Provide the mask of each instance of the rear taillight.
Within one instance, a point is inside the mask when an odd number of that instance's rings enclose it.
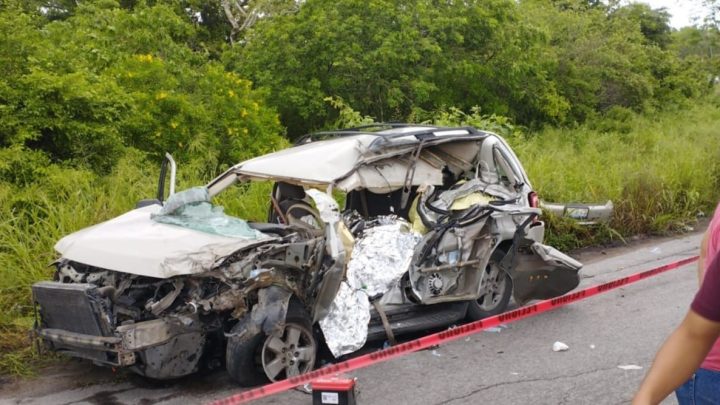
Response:
[[[536,192],[532,191],[528,194],[528,199],[530,207],[535,208],[539,208],[539,198]],[[538,223],[539,221],[539,217],[535,216],[534,220],[533,218],[533,223]]]
[[[528,194],[528,199],[530,207],[535,208],[539,208],[539,198],[536,192],[533,191]]]

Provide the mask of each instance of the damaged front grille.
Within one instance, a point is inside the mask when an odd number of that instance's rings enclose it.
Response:
[[[45,281],[37,283],[32,286],[34,302],[38,309],[41,320],[36,333],[51,343],[54,349],[72,352],[74,355],[105,363],[118,364],[117,353],[102,351],[97,349],[114,349],[119,340],[112,334],[112,312],[107,299],[101,297],[97,287],[92,284],[80,284]]]

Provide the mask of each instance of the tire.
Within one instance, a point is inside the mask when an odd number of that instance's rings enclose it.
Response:
[[[226,351],[226,366],[229,374],[240,386],[254,386],[269,381],[277,381],[292,376],[312,371],[315,365],[318,343],[313,331],[310,319],[303,309],[291,303],[286,318],[284,329],[279,336],[269,336],[261,331],[251,337],[242,336],[243,340],[232,337],[228,339]],[[233,329],[231,333],[240,333],[249,320],[249,312]]]
[[[491,316],[497,315],[505,311],[509,303],[512,292],[512,282],[511,278],[506,272],[501,269],[497,263],[504,257],[505,252],[501,250],[496,250],[492,255],[486,266],[483,283],[481,295],[478,299],[469,302],[467,313],[467,317],[472,321],[479,320]]]

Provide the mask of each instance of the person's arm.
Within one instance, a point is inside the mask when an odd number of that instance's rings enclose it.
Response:
[[[688,379],[699,366],[720,334],[720,322],[711,321],[690,310],[681,324],[669,337],[658,352],[652,366],[633,401],[633,405],[658,404],[678,387]]]

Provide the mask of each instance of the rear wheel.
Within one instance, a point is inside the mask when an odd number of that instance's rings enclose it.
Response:
[[[229,337],[226,352],[228,373],[241,385],[246,386],[257,385],[267,381],[276,381],[308,372],[314,368],[318,344],[313,332],[310,320],[305,311],[292,305],[289,309],[283,329],[274,335],[266,335],[262,331],[251,337],[241,334],[243,330],[234,330],[237,328],[241,329],[245,323],[241,321],[231,332],[239,335],[242,339],[235,337]]]
[[[467,313],[469,319],[474,321],[502,313],[507,309],[512,291],[512,282],[510,276],[499,267],[498,263],[504,256],[504,252],[497,250],[491,257],[486,266],[480,290],[480,297],[476,300],[470,301]]]

